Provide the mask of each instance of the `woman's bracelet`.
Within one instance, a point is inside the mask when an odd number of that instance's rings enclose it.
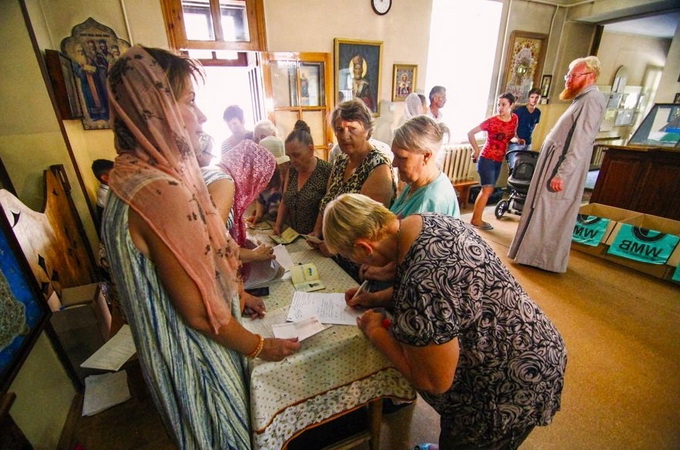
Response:
[[[257,336],[259,340],[257,345],[254,350],[250,353],[245,356],[249,358],[253,359],[258,357],[261,352],[263,348],[265,339],[260,335],[258,334],[255,336]]]

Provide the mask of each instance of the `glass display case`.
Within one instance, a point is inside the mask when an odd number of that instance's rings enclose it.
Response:
[[[680,147],[680,104],[655,104],[649,113],[632,136],[628,143],[629,146],[647,146],[670,147]]]

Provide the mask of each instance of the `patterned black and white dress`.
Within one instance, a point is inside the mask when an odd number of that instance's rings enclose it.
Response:
[[[375,168],[381,165],[386,165],[391,168],[391,163],[388,158],[374,147],[368,154],[360,165],[349,178],[345,180],[344,176],[349,160],[348,156],[343,153],[338,156],[333,165],[331,171],[329,188],[322,200],[319,209],[322,214],[328,203],[343,194],[348,193],[360,193],[364,184]],[[393,191],[396,191],[395,183],[392,179]]]
[[[436,395],[420,392],[422,396],[441,416],[442,436],[462,437],[472,444],[490,443],[515,430],[520,430],[536,425],[547,425],[559,409],[567,357],[563,340],[555,326],[529,297],[488,245],[468,226],[458,219],[438,214],[422,214],[423,228],[398,267],[392,309],[394,317],[392,331],[398,341],[411,346],[439,345],[458,338],[460,354],[453,384],[445,394]]]

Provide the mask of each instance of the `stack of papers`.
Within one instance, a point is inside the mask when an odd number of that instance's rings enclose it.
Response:
[[[271,282],[281,278],[285,274],[285,270],[278,262],[276,258],[268,261],[254,262],[248,263],[249,272],[248,273],[248,277],[244,283],[244,289],[253,289],[268,286]]]
[[[291,270],[294,263],[287,249],[284,245],[278,244],[280,245],[275,246],[273,250],[277,262],[283,267],[286,272]]]
[[[124,402],[131,398],[127,382],[127,376],[125,370],[119,372],[109,373],[101,375],[92,375],[85,378],[85,389],[82,416],[92,416],[111,407]]]
[[[344,297],[344,293],[319,293],[295,292],[288,314],[287,320],[295,322],[313,317],[317,317],[320,322],[324,324],[355,325],[358,317],[363,313],[347,306]]]
[[[124,325],[115,336],[108,341],[90,357],[80,365],[83,368],[88,368],[114,371],[118,371],[127,360],[136,353],[136,348],[134,344],[129,325]]]
[[[330,325],[323,325],[316,317],[312,317],[296,322],[286,322],[287,310],[285,307],[271,312],[268,312],[264,318],[260,319],[243,318],[243,323],[244,327],[253,333],[259,334],[266,338],[270,338],[275,337],[284,339],[297,337],[301,341],[330,327]]]

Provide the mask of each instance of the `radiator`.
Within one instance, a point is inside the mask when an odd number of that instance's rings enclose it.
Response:
[[[472,155],[474,151],[470,144],[456,144],[454,145],[442,145],[440,157],[442,161],[441,169],[449,178],[454,183],[475,179],[476,170],[472,160]]]

